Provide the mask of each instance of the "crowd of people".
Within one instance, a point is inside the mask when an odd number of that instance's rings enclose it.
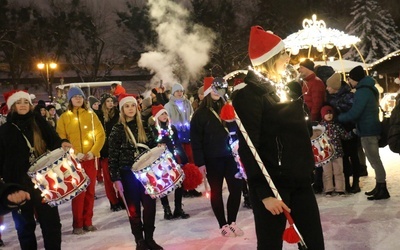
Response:
[[[290,213],[297,226],[308,249],[324,250],[324,241],[316,195],[323,192],[327,197],[361,192],[358,179],[362,174],[362,158],[366,157],[375,171],[376,187],[366,193],[368,200],[388,199],[390,195],[386,183],[386,173],[379,155],[378,141],[380,134],[378,91],[373,78],[366,75],[362,67],[356,67],[349,72],[348,83],[344,82],[344,76],[325,66],[316,67],[311,59],[302,61],[291,82],[284,82],[280,72],[285,71],[289,61],[282,39],[258,26],[252,26],[250,34],[249,55],[252,67],[242,81],[242,86],[231,93],[227,92],[227,82],[222,78],[205,77],[194,102],[190,101],[182,84],[175,82],[167,92],[163,85],[150,91],[150,96],[145,98],[141,95],[129,94],[118,84],[111,86],[111,91],[98,97],[86,96],[79,87],[71,87],[65,98],[67,104],[62,112],[57,113],[56,106],[40,101],[34,106],[31,97],[26,91],[12,91],[5,94],[7,111],[6,120],[0,127],[0,174],[6,184],[0,184],[0,195],[7,186],[6,196],[1,196],[0,211],[12,211],[21,249],[37,249],[37,243],[35,234],[36,220],[40,223],[45,249],[61,249],[61,225],[57,207],[43,203],[40,191],[36,189],[26,172],[34,161],[45,153],[61,147],[66,150],[73,148],[76,156],[90,181],[85,190],[72,199],[73,233],[78,235],[98,230],[92,222],[96,183],[104,184],[111,211],[126,210],[137,249],[164,249],[154,240],[156,205],[158,201],[149,195],[141,175],[131,169],[137,159],[154,148],[165,147],[173,156],[173,160],[182,168],[189,163],[196,165],[210,186],[210,205],[222,237],[241,237],[245,234],[236,222],[243,192],[245,199],[244,206],[253,209],[258,249],[282,249],[282,237],[286,224],[286,214]],[[174,208],[172,212],[167,194],[160,198],[165,220],[178,219],[191,219],[190,210],[183,211],[183,197],[197,197],[203,195],[194,189],[186,191],[178,184],[174,189]],[[331,148],[327,160],[316,164],[316,155],[324,152],[314,152],[312,139],[315,126],[321,126]],[[276,87],[280,82],[286,84],[290,101],[285,101],[278,93]],[[225,119],[221,111],[227,106],[235,110],[236,117]],[[223,185],[225,180],[228,190],[228,197],[226,207],[223,200]],[[158,181],[152,179],[146,173],[152,189],[158,188]],[[239,144],[238,155],[233,152],[234,142]],[[235,119],[243,124],[239,127],[235,124]],[[232,99],[232,106],[228,100],[229,94]]]

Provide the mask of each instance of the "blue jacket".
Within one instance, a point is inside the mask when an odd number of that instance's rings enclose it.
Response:
[[[377,96],[379,95],[378,90],[374,87],[375,83],[374,79],[368,76],[359,81],[356,87],[356,91],[354,95],[354,102],[352,108],[347,112],[343,113],[338,116],[338,120],[343,123],[352,121],[356,122],[357,133],[360,137],[373,136],[379,136],[381,132],[381,127],[379,119],[379,107],[378,100]]]

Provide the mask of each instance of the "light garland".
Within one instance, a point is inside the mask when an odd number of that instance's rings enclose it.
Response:
[[[298,54],[300,49],[309,49],[311,46],[317,48],[318,52],[323,52],[324,48],[331,49],[336,46],[340,50],[345,48],[349,48],[353,45],[359,42],[361,40],[356,36],[348,35],[343,32],[336,29],[328,28],[323,20],[317,20],[317,16],[313,14],[311,19],[303,19],[303,27],[304,29],[290,35],[285,39],[284,38],[285,47],[291,54],[296,55]]]

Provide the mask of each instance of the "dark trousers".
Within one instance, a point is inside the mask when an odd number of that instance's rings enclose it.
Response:
[[[29,192],[31,196],[31,200],[27,201],[25,205],[20,207],[21,212],[13,210],[12,215],[18,235],[20,246],[22,250],[37,250],[37,242],[35,233],[36,223],[34,215],[35,211],[37,213],[37,217],[41,228],[45,249],[54,250],[61,249],[61,227],[60,218],[58,210],[58,207],[51,207],[46,203],[42,203],[41,191],[32,188]]]
[[[346,179],[350,178],[348,177],[352,175],[353,175],[353,183],[355,179],[357,182],[360,176],[360,160],[358,154],[358,141],[359,139],[360,138],[356,137],[349,140],[342,140],[342,145],[344,154],[343,159],[344,174]]]
[[[220,229],[224,225],[236,222],[237,214],[239,209],[241,198],[242,180],[234,177],[237,172],[237,166],[235,161],[232,156],[226,156],[228,157],[223,157],[206,159],[205,164],[206,162],[207,179],[210,185],[211,193],[211,205],[215,216],[219,224]],[[222,193],[223,184],[224,178],[226,181],[229,193],[227,204],[227,219],[225,216],[225,212]]]
[[[288,205],[291,210],[291,215],[309,250],[324,250],[324,243],[318,206],[311,186],[305,186],[307,187],[289,188],[277,188],[284,202]],[[256,192],[250,188],[250,197],[252,202],[255,221],[257,240],[257,249],[262,250],[281,250],[283,243],[282,238],[286,225],[286,218],[283,213],[279,215],[273,215],[267,210],[259,197],[257,197]]]
[[[156,200],[151,198],[149,195],[145,194],[145,190],[142,184],[134,175],[130,169],[121,169],[121,180],[124,190],[124,196],[126,200],[127,205],[127,209],[130,214],[129,221],[131,226],[132,234],[137,238],[140,233],[141,235],[144,227],[144,229],[148,228],[154,230],[155,219],[156,211]],[[142,219],[142,215],[141,206],[143,206],[143,221]]]
[[[174,197],[175,210],[180,210],[182,207],[182,203],[183,189],[184,188],[180,187],[176,189],[175,188]],[[163,206],[169,206],[168,196],[165,196],[160,199]]]

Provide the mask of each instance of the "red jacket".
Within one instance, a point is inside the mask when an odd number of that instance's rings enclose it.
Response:
[[[322,106],[326,99],[325,85],[324,84],[321,79],[317,77],[313,72],[312,74],[306,77],[303,81],[302,91],[305,104],[307,105],[310,111],[311,117],[311,121],[315,121],[319,122],[321,120],[320,111]]]

